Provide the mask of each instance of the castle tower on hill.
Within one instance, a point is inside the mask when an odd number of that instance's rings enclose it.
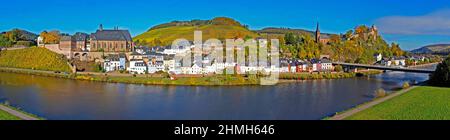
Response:
[[[370,29],[370,35],[371,35],[375,38],[373,39],[377,39],[378,31],[377,27],[374,25],[372,25]]]

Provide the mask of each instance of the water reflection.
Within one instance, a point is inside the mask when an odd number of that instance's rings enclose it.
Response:
[[[8,100],[12,105],[17,106],[31,113],[50,119],[179,119],[186,120],[209,119],[270,120],[274,119],[279,120],[319,119],[362,103],[372,99],[367,95],[373,93],[376,89],[381,88],[388,90],[398,87],[405,81],[423,81],[428,79],[428,74],[420,74],[396,72],[389,72],[383,74],[365,77],[331,80],[303,81],[295,83],[287,83],[274,86],[217,86],[213,87],[177,86],[152,86],[111,83],[102,83],[61,79],[55,78],[6,73],[0,73],[0,101]]]

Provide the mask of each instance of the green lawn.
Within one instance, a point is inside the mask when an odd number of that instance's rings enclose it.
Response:
[[[446,88],[423,86],[425,87],[419,87],[392,99],[367,109],[347,118],[347,120],[450,120],[450,88]]]
[[[2,110],[0,110],[0,120],[19,120],[21,119],[8,113]]]

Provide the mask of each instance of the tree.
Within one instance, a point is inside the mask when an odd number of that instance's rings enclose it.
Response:
[[[391,45],[391,52],[392,52],[394,56],[403,56],[404,54],[404,50],[403,52],[399,46],[399,44],[393,43]]]
[[[43,37],[45,45],[46,44],[58,44],[60,39],[59,33],[58,31],[46,32],[48,31],[44,31],[39,34]]]
[[[285,40],[286,44],[290,45],[297,44],[298,41],[296,35],[295,35],[292,33],[289,33],[285,34]]]
[[[359,34],[359,37],[363,37],[369,30],[369,28],[367,26],[363,25],[357,27],[355,28],[355,32],[358,36]]]
[[[450,56],[448,56],[443,62],[438,65],[434,73],[431,74],[429,82],[433,85],[435,86],[439,86],[450,87]]]
[[[336,72],[342,72],[343,71],[343,67],[340,65],[336,65],[335,68],[334,68]]]
[[[0,46],[3,47],[10,47],[13,45],[13,41],[12,43],[8,38],[3,35],[0,35]]]

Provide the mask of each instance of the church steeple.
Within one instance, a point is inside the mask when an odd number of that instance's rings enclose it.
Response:
[[[103,25],[101,23],[99,26],[99,31],[103,31]]]
[[[315,39],[316,43],[319,43],[320,41],[320,35],[319,22],[317,22],[317,25],[315,35]]]

